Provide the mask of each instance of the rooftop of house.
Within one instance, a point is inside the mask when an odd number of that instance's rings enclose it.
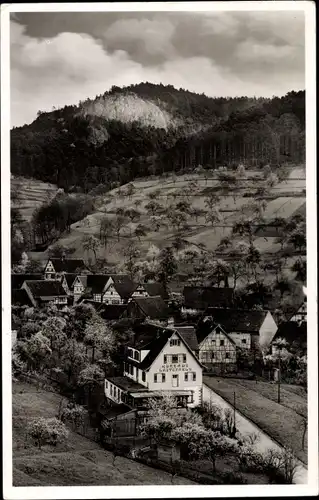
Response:
[[[228,334],[220,324],[212,322],[212,324],[210,321],[209,328],[199,328],[197,334],[197,338],[199,346],[206,338],[209,334],[215,331],[217,332],[219,331],[220,332],[227,337],[227,339],[232,343],[230,344],[237,345],[234,341]]]
[[[36,281],[25,281],[32,294],[35,298],[46,297],[54,296],[67,297],[66,293],[60,281],[56,280],[40,280]]]
[[[87,269],[87,267],[82,259],[60,258],[50,258],[48,262],[51,261],[54,267],[56,273],[57,272],[74,273],[79,270]]]
[[[185,286],[183,293],[184,297],[184,307],[191,309],[199,309],[204,310],[208,307],[231,307],[232,303],[233,295],[233,289],[228,287],[194,286]]]
[[[19,289],[23,285],[24,281],[29,280],[42,280],[43,278],[42,274],[36,273],[38,274],[11,274],[11,288],[14,289]]]
[[[177,326],[173,326],[173,327],[182,337],[192,351],[197,351],[198,349],[198,342],[196,334],[196,331],[194,326],[190,326],[176,325]]]
[[[74,281],[78,275],[75,273],[66,273],[64,276],[66,281],[69,288],[70,290],[72,286],[74,282]]]
[[[167,305],[161,296],[153,296],[151,297],[136,297],[132,299],[132,302],[136,304],[145,316],[151,319],[168,319],[170,311]]]
[[[213,308],[209,308],[204,312],[204,317],[198,325],[200,329],[205,324],[211,329],[213,325],[220,324],[226,332],[258,333],[267,315],[268,311],[231,309]]]
[[[115,418],[120,415],[122,415],[131,411],[130,407],[122,403],[112,406],[106,405],[108,406],[101,405],[99,409],[99,413],[104,416],[105,419],[110,420],[114,419]]]
[[[11,292],[11,297],[12,305],[21,306],[27,306],[32,307],[33,305],[25,289],[12,289]]]
[[[166,327],[150,322],[146,322],[141,324],[136,324],[133,328],[134,336],[129,346],[141,350],[149,350],[149,352],[140,364],[138,364],[139,368],[146,371],[149,368],[165,346],[167,342],[175,332],[179,335],[184,342],[188,350],[194,355],[192,347],[196,347],[197,343],[194,338],[193,333],[185,328],[180,328],[179,332],[175,326]]]
[[[116,377],[108,377],[107,380],[108,381],[121,389],[125,391],[135,391],[133,392],[145,391],[145,386],[134,381],[128,377],[122,376],[118,376]]]
[[[124,304],[107,304],[95,301],[85,299],[83,302],[89,304],[93,305],[93,306],[99,313],[102,318],[106,320],[115,320],[121,318],[121,317],[126,310],[128,305]]]
[[[124,274],[91,274],[80,278],[85,287],[93,294],[101,294],[110,278],[113,280],[115,289],[122,298],[128,298],[133,292],[136,286],[132,281],[128,275]]]
[[[167,300],[169,299],[169,295],[163,283],[158,282],[155,282],[151,283],[143,283],[142,285],[148,294],[148,295],[152,297],[155,296],[161,296],[163,300]]]
[[[136,285],[131,279],[128,275],[112,275],[112,278],[114,283],[114,287],[115,289],[122,299],[127,299],[131,296],[134,291],[136,287]]]

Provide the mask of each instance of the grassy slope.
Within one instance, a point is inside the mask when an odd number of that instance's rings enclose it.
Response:
[[[33,179],[28,179],[21,177],[13,177],[11,180],[11,188],[17,188],[19,195],[19,203],[15,205],[20,211],[23,218],[28,222],[31,220],[34,210],[44,202],[52,198],[56,193],[58,189],[56,185]]]
[[[134,181],[135,192],[131,198],[127,197],[120,198],[116,189],[103,196],[99,196],[96,200],[98,207],[97,211],[72,226],[71,233],[60,239],[60,243],[65,246],[75,248],[74,256],[83,257],[90,257],[83,251],[82,242],[84,235],[98,235],[101,217],[115,218],[116,208],[134,208],[136,201],[142,203],[137,207],[142,214],[138,223],[151,225],[150,217],[144,207],[149,201],[146,195],[159,189],[160,194],[157,200],[164,208],[175,202],[173,193],[182,193],[192,180],[197,180],[198,188],[192,192],[197,195],[190,198],[193,207],[205,209],[205,189],[218,186],[216,180],[207,180],[201,175],[190,175],[178,176],[175,181],[172,176],[165,178],[149,178],[145,180],[138,180]],[[227,196],[223,196],[219,204],[219,209],[223,219],[221,224],[231,227],[218,228],[208,226],[204,217],[199,217],[197,223],[194,217],[189,219],[190,228],[183,233],[183,238],[196,246],[204,242],[207,249],[214,250],[222,238],[230,234],[232,224],[241,216],[240,208],[253,199],[246,198],[230,191]],[[271,218],[277,215],[288,218],[305,203],[305,195],[302,191],[305,187],[305,180],[296,180],[296,178],[305,177],[304,170],[300,167],[292,170],[290,174],[291,178],[277,185],[272,191],[272,197],[276,198],[269,200],[265,213],[265,218]],[[174,231],[164,214],[161,219],[164,224],[158,232],[149,230],[145,237],[136,242],[143,255],[152,243],[161,248],[168,244],[174,236]],[[110,263],[123,263],[123,250],[127,244],[127,240],[137,223],[126,225],[121,232],[120,242],[115,236],[110,242],[106,249],[101,248],[98,256],[107,258]],[[280,249],[280,245],[275,243],[275,238],[266,238],[260,237],[255,240],[256,246],[263,252],[275,252]],[[249,172],[249,176],[254,180],[248,181],[250,187],[260,176],[260,172]]]
[[[302,450],[303,420],[305,419],[300,415],[306,415],[307,402],[306,398],[299,396],[285,387],[282,391],[283,395],[281,404],[276,403],[276,394],[277,386],[266,383],[231,379],[221,379],[213,377],[205,377],[204,382],[227,401],[232,403],[234,391],[236,392],[236,406],[240,412],[251,420],[265,432],[283,446],[287,446],[293,449],[297,457],[307,465],[307,439],[305,443],[305,451]]]
[[[30,384],[13,383],[13,486],[47,486],[114,485],[171,485],[171,476],[165,472],[151,468],[122,457],[117,457],[113,466],[113,455],[95,443],[71,431],[67,443],[56,447],[44,446],[41,450],[29,443],[25,444],[25,428],[30,419],[38,417],[54,417],[57,413],[60,400],[60,396],[50,392],[38,391]],[[173,484],[196,484],[185,478],[176,477]]]

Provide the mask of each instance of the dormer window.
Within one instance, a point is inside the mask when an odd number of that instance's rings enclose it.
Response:
[[[138,361],[140,360],[140,353],[137,351],[135,351],[134,354],[134,359]]]

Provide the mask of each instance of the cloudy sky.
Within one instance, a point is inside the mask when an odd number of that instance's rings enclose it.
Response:
[[[103,93],[113,85],[123,86],[144,81],[167,84],[212,96],[234,96],[238,95],[263,96],[282,95],[291,90],[299,90],[305,88],[304,53],[304,16],[303,12],[236,12],[184,13],[153,12],[137,13],[23,13],[11,14],[11,125],[17,126],[34,121],[38,110],[47,110],[67,104],[77,104],[79,100]]]

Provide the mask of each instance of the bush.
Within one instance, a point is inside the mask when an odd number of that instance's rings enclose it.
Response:
[[[27,429],[27,433],[33,440],[37,442],[39,449],[44,444],[49,444],[55,446],[60,443],[67,439],[68,435],[68,430],[62,422],[56,418],[41,418],[36,419],[30,423]]]

